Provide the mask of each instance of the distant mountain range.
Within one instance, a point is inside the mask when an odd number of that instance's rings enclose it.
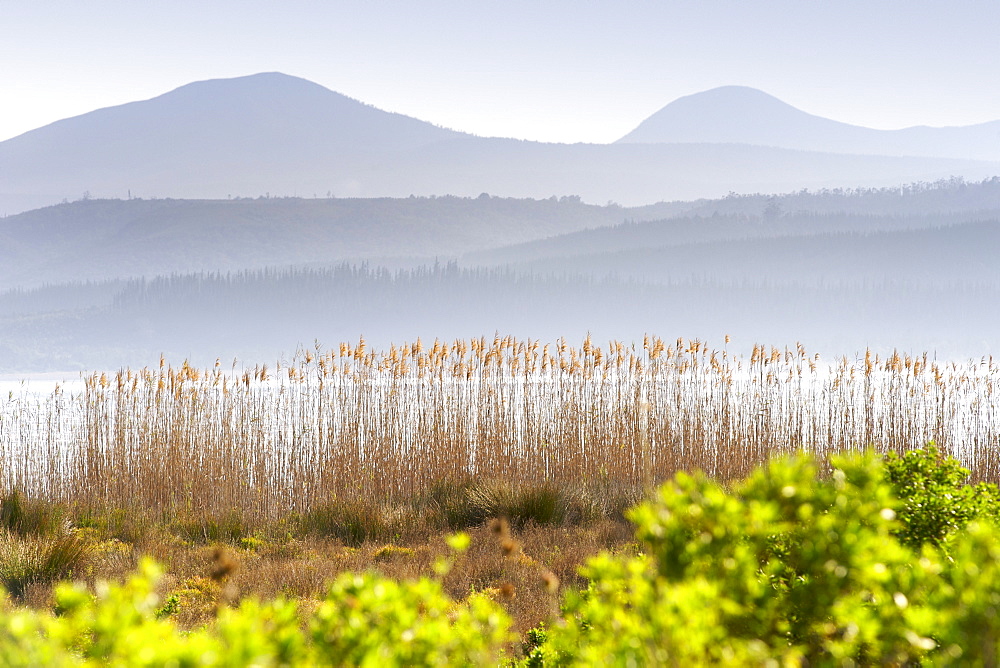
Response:
[[[654,114],[621,139],[617,143],[677,143],[681,142],[734,143],[833,153],[898,156],[922,156],[994,161],[1000,160],[1000,120],[971,126],[938,128],[914,127],[897,130],[878,130],[842,123],[803,112],[766,93],[748,87],[726,86],[678,99]]]
[[[0,143],[0,216],[62,202],[91,198],[212,198],[274,196],[405,197],[411,194],[475,196],[483,192],[508,197],[546,198],[552,195],[575,195],[595,204],[612,200],[626,205],[721,196],[728,192],[774,192],[852,186],[886,186],[958,176],[976,180],[1000,173],[1000,122],[962,128],[918,128],[889,132],[858,128],[806,114],[754,89],[727,87],[674,101],[613,145],[554,144],[472,136],[374,108],[305,80],[276,72],[193,83],[153,99],[104,109],[48,125]]]

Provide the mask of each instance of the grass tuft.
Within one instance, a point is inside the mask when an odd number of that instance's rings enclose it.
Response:
[[[302,515],[299,521],[300,531],[307,534],[336,538],[348,546],[357,547],[366,542],[387,539],[391,533],[391,523],[386,516],[386,510],[383,505],[364,499],[355,497],[334,500]]]
[[[535,484],[514,484],[505,480],[487,480],[468,487],[467,500],[471,517],[475,518],[477,524],[491,518],[505,518],[517,528],[521,528],[530,521],[539,524],[560,524],[566,519],[570,501],[568,494],[563,487],[547,481]]]
[[[70,535],[55,537],[22,536],[9,531],[2,531],[0,535],[0,582],[13,598],[21,599],[30,585],[37,583],[47,584],[70,577],[83,566],[88,557],[89,549],[86,541],[75,535]]]
[[[31,535],[38,536],[56,536],[65,534],[68,529],[68,515],[64,508],[58,505],[35,500],[25,499],[17,489],[11,491],[0,500],[0,527],[23,536]]]

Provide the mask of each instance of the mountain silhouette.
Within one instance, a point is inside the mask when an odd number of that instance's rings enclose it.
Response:
[[[206,157],[205,153],[225,153],[234,157],[264,156],[276,160],[323,154],[333,150],[349,152],[373,152],[411,148],[461,135],[406,116],[385,112],[301,78],[274,72],[229,79],[208,80],[189,84],[152,99],[98,110],[54,123],[3,142],[6,151],[36,151],[39,140],[51,145],[73,140],[79,148],[89,148],[104,156],[125,150],[121,157],[163,159],[164,147],[179,157]]]
[[[921,126],[897,130],[878,130],[844,123],[806,113],[760,90],[742,86],[725,86],[677,99],[648,118],[632,131],[620,139],[618,143],[734,143],[824,152],[896,156],[926,156],[981,160],[1000,160],[1000,121],[961,127],[933,128]]]
[[[473,136],[366,105],[303,79],[275,72],[193,83],[149,100],[103,109],[57,122],[0,143],[0,217],[76,199],[146,198],[211,199],[278,196],[317,197],[405,197],[412,195],[496,196],[538,199],[564,195],[581,196],[586,202],[631,205],[722,196],[729,192],[774,192],[843,187],[881,187],[960,176],[974,181],[1000,173],[1000,163],[949,157],[947,150],[911,158],[890,150],[876,155],[851,155],[853,133],[881,138],[881,133],[809,116],[753,89],[725,89],[676,101],[630,135],[631,139],[613,144],[557,144]],[[739,132],[729,130],[740,118]]]
[[[262,194],[276,187],[293,187],[299,175],[337,173],[346,163],[390,152],[404,151],[462,135],[403,115],[385,112],[303,79],[279,73],[264,73],[244,77],[194,82],[155,98],[103,109],[65,119],[0,143],[0,173],[15,196],[47,191],[75,199],[88,189],[100,195],[105,191],[176,197],[223,196],[230,194]]]

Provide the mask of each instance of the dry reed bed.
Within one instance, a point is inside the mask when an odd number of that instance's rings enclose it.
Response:
[[[442,483],[492,478],[516,485],[552,483],[601,489],[654,483],[681,469],[700,469],[726,480],[741,475],[772,454],[802,449],[823,454],[848,448],[909,449],[932,440],[972,468],[979,479],[1000,480],[996,398],[1000,369],[991,359],[954,365],[897,353],[884,360],[869,352],[864,359],[824,362],[804,351],[757,346],[749,358],[680,338],[673,346],[648,336],[641,346],[612,342],[600,347],[588,338],[582,346],[500,337],[423,346],[420,341],[375,352],[363,342],[329,351],[301,351],[290,364],[244,370],[196,369],[187,364],[88,376],[78,394],[58,390],[48,397],[11,396],[0,409],[0,486],[34,496],[90,508],[137,508],[167,515],[179,513],[219,515],[236,509],[245,519],[267,521],[319,507],[333,500],[358,497],[388,501],[412,498]]]

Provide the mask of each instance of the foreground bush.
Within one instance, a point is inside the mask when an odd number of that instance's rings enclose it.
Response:
[[[184,634],[166,617],[157,613],[158,598],[152,592],[159,570],[152,562],[145,562],[140,572],[123,586],[102,586],[95,597],[78,585],[61,585],[56,592],[57,612],[55,616],[15,608],[5,601],[0,611],[0,666],[112,665],[117,666],[219,666],[342,665],[373,666],[400,665],[497,665],[501,649],[509,640],[507,616],[491,601],[475,595],[463,604],[448,600],[437,583],[427,580],[402,584],[374,576],[343,575],[331,584],[328,593],[310,617],[308,638],[303,632],[297,604],[281,600],[264,603],[249,599],[235,609],[223,607],[214,626]]]
[[[912,450],[902,454],[890,452],[885,456],[886,477],[901,502],[898,509],[900,524],[895,533],[903,544],[917,548],[924,544],[931,544],[947,551],[949,540],[975,518],[997,519],[1000,508],[1000,492],[995,484],[981,482],[974,485],[967,484],[970,474],[956,459],[943,455],[932,442],[925,448]]]
[[[529,660],[534,665],[753,665],[774,661],[787,665],[994,665],[1000,640],[1000,534],[991,524],[974,522],[965,527],[954,525],[949,556],[930,544],[915,551],[897,538],[903,528],[895,511],[900,505],[881,459],[872,455],[835,458],[831,477],[819,480],[814,462],[806,457],[776,461],[728,490],[705,477],[682,474],[660,490],[656,501],[639,506],[631,514],[647,550],[639,557],[602,556],[586,568],[591,583],[586,592],[568,598],[563,622],[552,626]]]

